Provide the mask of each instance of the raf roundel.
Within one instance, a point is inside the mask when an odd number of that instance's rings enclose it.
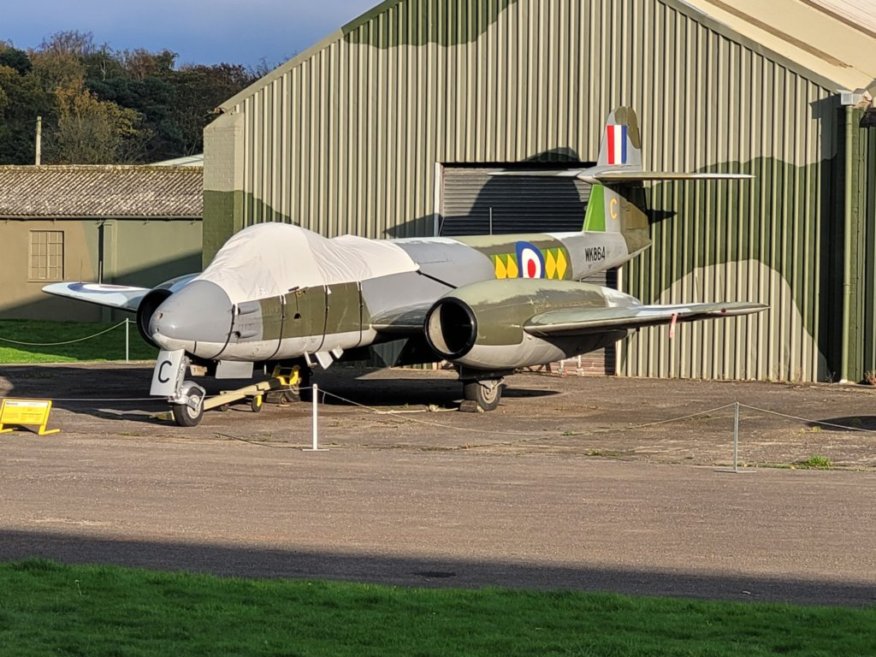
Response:
[[[536,279],[545,277],[545,266],[543,256],[540,250],[534,245],[528,242],[517,242],[516,247],[518,266],[519,264],[519,277],[524,278]]]

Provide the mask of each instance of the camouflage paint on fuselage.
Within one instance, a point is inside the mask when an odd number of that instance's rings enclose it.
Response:
[[[411,322],[421,321],[425,310],[446,293],[478,282],[503,279],[579,280],[595,272],[621,264],[631,257],[622,234],[618,232],[538,233],[450,238],[413,238],[393,241],[420,267],[418,271],[384,276],[359,282],[296,289],[281,297],[273,297],[242,304],[220,358],[229,360],[258,358],[266,360],[292,358],[301,354],[353,349],[357,347],[393,339],[392,332],[379,333],[373,329],[373,318],[389,313],[400,315],[399,309],[410,309]],[[539,260],[537,265],[530,264],[528,271],[522,260],[527,258]]]

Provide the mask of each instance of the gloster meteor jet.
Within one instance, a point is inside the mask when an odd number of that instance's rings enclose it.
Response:
[[[203,414],[204,388],[185,378],[190,367],[220,378],[252,376],[254,363],[298,367],[305,376],[316,365],[326,369],[333,361],[361,355],[364,348],[402,338],[407,341],[399,360],[404,363],[447,361],[456,367],[465,397],[487,411],[497,407],[505,376],[518,368],[548,363],[608,346],[639,327],[742,315],[763,310],[764,305],[741,302],[647,305],[617,290],[581,282],[587,275],[625,263],[650,245],[643,186],[644,181],[734,179],[751,177],[739,174],[696,174],[642,171],[641,139],[634,111],[621,107],[608,116],[596,166],[551,174],[580,178],[592,185],[581,232],[373,240],[347,235],[330,239],[290,223],[264,223],[251,226],[232,236],[202,273],[168,282],[153,289],[83,283],[61,283],[45,286],[44,292],[134,312],[143,338],[160,349],[150,393],[167,399],[178,425],[197,425]]]

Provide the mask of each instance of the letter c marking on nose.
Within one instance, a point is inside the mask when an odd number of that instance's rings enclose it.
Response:
[[[169,360],[163,360],[159,367],[158,374],[158,381],[161,383],[166,383],[170,380],[169,377],[164,375],[164,368],[168,365],[172,365],[172,362]]]

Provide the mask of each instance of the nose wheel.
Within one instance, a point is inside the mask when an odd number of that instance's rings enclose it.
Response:
[[[184,381],[182,387],[180,397],[181,401],[170,405],[174,421],[178,426],[185,427],[193,427],[198,425],[203,417],[205,392],[204,388],[191,381]]]

